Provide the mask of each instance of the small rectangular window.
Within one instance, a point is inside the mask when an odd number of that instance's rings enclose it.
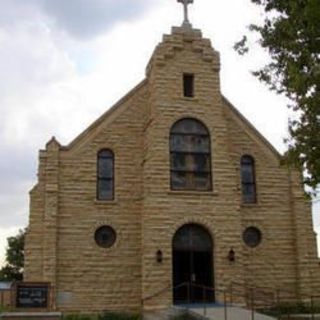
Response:
[[[184,96],[187,97],[194,97],[194,75],[192,74],[184,74],[183,77],[183,84]]]
[[[112,151],[106,149],[102,150],[98,153],[97,172],[97,199],[105,201],[114,199],[114,155]]]
[[[248,155],[244,155],[241,159],[241,171],[242,193],[242,202],[245,203],[255,203],[257,202],[256,195],[256,189],[255,168],[255,163],[254,158]]]

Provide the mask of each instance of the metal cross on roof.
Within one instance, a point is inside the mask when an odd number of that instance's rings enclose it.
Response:
[[[188,15],[188,5],[193,3],[195,1],[191,0],[177,0],[178,2],[183,4],[184,8],[184,20],[182,26],[185,27],[192,27],[191,23],[189,22]]]

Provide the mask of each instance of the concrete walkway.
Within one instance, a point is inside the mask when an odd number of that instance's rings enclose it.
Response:
[[[275,318],[261,314],[257,313],[254,313],[254,318],[252,318],[252,312],[249,310],[244,309],[236,307],[228,307],[227,310],[227,320],[274,320]],[[225,320],[225,311],[224,307],[208,307],[206,311],[206,318],[213,320]],[[195,313],[200,314],[198,315],[204,316],[204,312],[203,308],[191,308],[190,310]]]

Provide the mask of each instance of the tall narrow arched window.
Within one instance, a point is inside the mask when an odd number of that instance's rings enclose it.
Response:
[[[245,203],[256,203],[256,189],[255,168],[255,163],[254,158],[248,155],[244,155],[241,159],[241,171],[242,193],[242,202]]]
[[[188,119],[190,118],[180,120],[173,125],[170,132],[171,182],[171,189],[176,190],[192,190],[207,191],[212,189],[211,174],[211,163],[210,138],[208,130],[202,123],[195,119]]]
[[[114,153],[110,150],[102,150],[98,153],[97,174],[97,200],[114,200]]]

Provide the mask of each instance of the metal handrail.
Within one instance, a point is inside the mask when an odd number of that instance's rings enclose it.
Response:
[[[297,300],[297,292],[292,290],[276,288],[272,287],[264,287],[256,286],[248,284],[244,284],[236,282],[231,282],[228,288],[228,290],[234,290],[235,286],[240,287],[244,289],[253,289],[256,291],[261,292],[265,294],[269,294],[267,293],[278,295],[285,294],[289,294],[293,296],[291,297],[286,296],[287,300],[293,299]],[[302,299],[307,299],[311,298],[311,295],[305,294],[303,296],[302,294]],[[320,298],[320,295],[312,295],[313,298]]]
[[[174,287],[170,284],[153,294],[149,296],[142,298],[142,304],[145,301],[147,301],[159,296],[163,293],[170,289],[174,291],[175,290],[180,288],[184,286],[189,283],[185,282]]]
[[[142,299],[142,304],[143,306],[144,302],[160,296],[162,294],[166,292],[170,289],[174,292],[178,289],[183,287],[187,287],[188,289],[188,295],[190,295],[190,289],[192,287],[197,287],[203,290],[204,293],[202,297],[203,297],[202,304],[203,302],[203,315],[206,316],[207,310],[207,304],[206,297],[207,297],[205,292],[209,290],[216,294],[216,292],[220,291],[224,296],[224,304],[225,320],[227,320],[227,294],[225,291],[219,290],[213,287],[207,286],[202,285],[190,282],[184,282],[174,287],[171,285],[167,286],[164,288],[149,296]],[[188,298],[189,302],[190,300],[190,296]]]
[[[249,284],[245,284],[236,282],[232,281],[234,282],[231,282],[229,287],[234,285],[240,287],[245,288],[258,290],[265,291],[274,292],[278,290],[279,291],[294,294],[296,294],[296,292],[288,290],[281,289],[272,287],[267,287],[257,286]]]
[[[295,298],[281,297],[281,292],[290,293],[296,295],[296,292],[269,288],[264,288],[245,285],[233,282],[228,288],[224,290],[191,282],[184,282],[174,287],[169,285],[153,294],[142,299],[142,303],[148,300],[158,297],[163,294],[169,289],[175,291],[178,289],[186,286],[188,289],[188,295],[190,294],[190,288],[199,288],[203,290],[203,297],[202,301],[203,307],[203,316],[206,317],[207,313],[207,308],[209,303],[207,300],[207,291],[211,291],[215,296],[218,292],[221,298],[220,302],[223,302],[224,312],[224,320],[228,320],[228,308],[234,305],[234,298],[240,299],[236,301],[242,301],[246,303],[246,308],[251,311],[250,314],[250,319],[254,320],[256,311],[269,310],[276,312],[275,317],[280,320],[285,315],[288,319],[291,314],[289,307],[283,309],[279,308],[283,303],[285,305],[292,302],[299,302],[302,300]],[[305,302],[309,304],[311,319],[315,320],[316,303],[316,299],[320,299],[320,295],[314,295],[312,296],[308,296]],[[241,287],[244,291],[240,292],[236,288],[236,286]],[[190,303],[190,296],[188,296],[188,300]],[[271,294],[270,298],[267,297]]]

